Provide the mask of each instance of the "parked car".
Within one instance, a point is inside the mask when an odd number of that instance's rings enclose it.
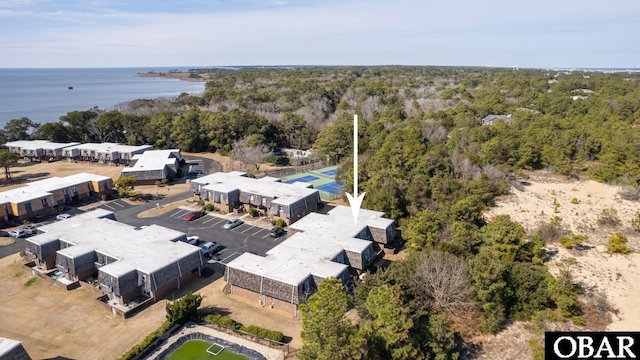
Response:
[[[227,221],[223,227],[225,229],[232,229],[244,223],[242,220],[238,219],[232,219],[228,221]]]
[[[188,221],[192,221],[197,219],[205,215],[205,212],[203,211],[194,211],[189,213],[188,213],[185,218]]]
[[[36,226],[31,225],[28,225],[20,227],[20,229],[23,229],[27,235],[33,235],[37,234],[37,230]]]
[[[21,228],[17,228],[19,229],[12,230],[7,233],[12,237],[18,238],[26,236],[27,234],[25,230]]]
[[[219,250],[220,246],[221,245],[215,242],[208,242],[201,246],[201,251],[204,257],[205,256],[210,256]]]
[[[197,245],[199,243],[200,239],[198,236],[189,236],[186,238],[186,242],[191,245]]]
[[[285,234],[285,230],[283,228],[277,227],[275,227],[271,229],[269,235],[274,238],[277,238]]]
[[[56,220],[64,220],[69,218],[73,216],[67,213],[62,213],[64,214],[60,214],[56,216]]]

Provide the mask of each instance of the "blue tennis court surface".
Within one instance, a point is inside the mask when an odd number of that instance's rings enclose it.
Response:
[[[336,182],[332,182],[326,184],[315,187],[316,189],[332,193],[338,195],[344,190],[345,186],[337,183]]]
[[[329,170],[321,172],[321,174],[326,175],[332,177],[336,175],[336,171],[338,170],[335,169],[331,169],[333,170]]]
[[[321,178],[314,176],[310,175],[306,175],[308,176],[305,176],[293,179],[287,181],[285,182],[290,184],[296,182],[311,182],[319,179]]]

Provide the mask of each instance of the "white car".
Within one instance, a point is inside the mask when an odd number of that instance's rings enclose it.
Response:
[[[232,219],[228,221],[227,221],[223,227],[225,229],[232,229],[244,223],[242,220],[238,219]]]
[[[23,228],[19,228],[19,229],[12,230],[7,233],[12,237],[18,238],[23,237],[27,235],[27,233]]]
[[[67,213],[62,213],[64,214],[60,214],[56,216],[56,220],[64,220],[69,218],[73,216]]]
[[[198,236],[189,236],[186,238],[186,242],[191,245],[197,245],[199,243],[200,239]]]
[[[219,244],[215,242],[208,242],[201,246],[201,251],[204,257],[205,256],[210,256],[216,252],[220,248],[220,244]]]
[[[37,230],[36,226],[30,225],[26,225],[19,228],[20,229],[24,230],[27,235],[33,235],[37,234]]]

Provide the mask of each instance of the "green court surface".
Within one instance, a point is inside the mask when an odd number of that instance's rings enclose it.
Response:
[[[168,360],[247,360],[247,357],[237,354],[225,349],[217,355],[212,355],[206,352],[206,351],[212,344],[208,342],[199,340],[191,340],[186,342],[177,349],[166,358]],[[217,348],[216,351],[221,348]]]
[[[292,183],[297,181],[306,182],[312,184],[314,188],[319,190],[320,196],[322,199],[331,200],[341,197],[345,186],[335,183],[335,175],[337,170],[337,166],[332,166],[289,176],[281,178],[281,181],[287,183]]]

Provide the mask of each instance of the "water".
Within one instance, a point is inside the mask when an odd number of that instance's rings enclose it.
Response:
[[[172,79],[137,77],[136,73],[145,73],[151,71],[166,72],[171,69],[188,70],[188,68],[104,68],[100,69],[0,69],[0,129],[11,119],[26,117],[35,122],[57,122],[60,116],[76,110],[87,110],[96,106],[104,110],[109,110],[119,103],[139,99],[151,99],[161,97],[175,97],[182,93],[196,94],[204,92],[204,82],[190,82]],[[74,90],[68,90],[69,85]]]

